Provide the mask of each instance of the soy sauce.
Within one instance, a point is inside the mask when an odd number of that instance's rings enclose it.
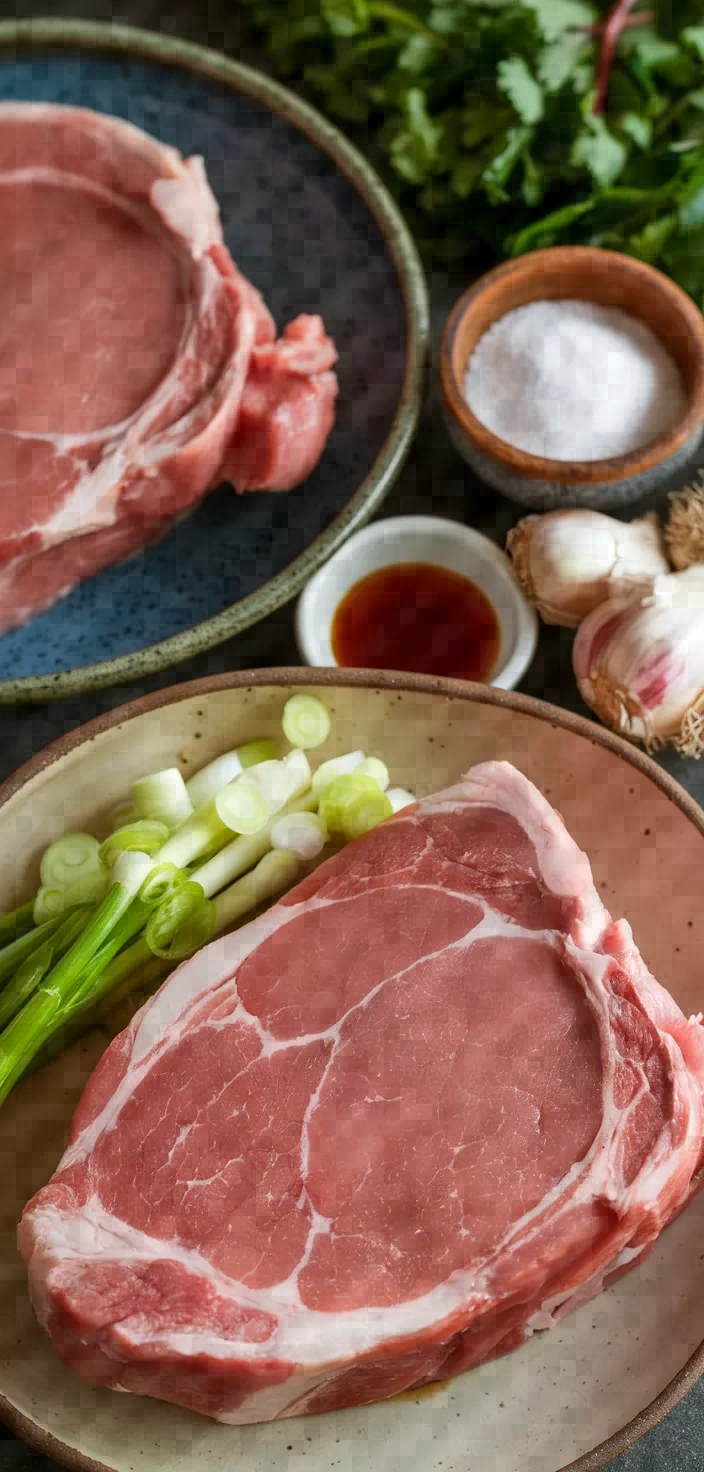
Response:
[[[410,562],[392,565],[374,572],[353,585],[339,605],[334,616],[331,637],[334,657],[338,665],[425,673],[487,682],[499,657],[500,633],[497,615],[484,593],[465,577],[432,564]]]

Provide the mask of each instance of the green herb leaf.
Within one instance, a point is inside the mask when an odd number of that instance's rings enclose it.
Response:
[[[586,169],[598,186],[605,187],[613,183],[621,174],[629,152],[625,145],[611,133],[602,116],[588,116],[584,127],[575,140],[570,153],[570,162],[576,167]]]
[[[544,109],[542,92],[522,57],[514,56],[499,62],[497,70],[497,86],[509,99],[522,122],[528,124],[537,123],[543,116]]]

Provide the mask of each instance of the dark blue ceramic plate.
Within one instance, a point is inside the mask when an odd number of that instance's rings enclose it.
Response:
[[[399,468],[416,424],[427,330],[426,293],[414,248],[392,202],[367,164],[324,119],[268,79],[210,52],[148,33],[81,22],[37,22],[0,25],[0,99],[26,99],[80,105],[127,119],[185,154],[201,154],[220,205],[227,244],[242,270],[261,289],[279,325],[300,312],[320,312],[340,351],[338,420],[318,469],[302,487],[286,495],[252,494],[239,497],[226,485],[215,491],[161,543],[83,584],[47,613],[0,638],[0,700],[48,698],[143,675],[236,634],[294,596],[311,573],[379,505]]]

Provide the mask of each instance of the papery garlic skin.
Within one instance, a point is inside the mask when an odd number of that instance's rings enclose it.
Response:
[[[686,755],[698,757],[704,754],[704,564],[657,578],[650,594],[644,597],[610,599],[591,613],[580,626],[573,646],[573,667],[581,695],[590,708],[609,726],[652,750],[669,743]]]
[[[669,571],[657,516],[653,513],[629,523],[624,523],[603,514],[585,509],[571,509],[524,517],[508,535],[506,547],[512,559],[515,577],[525,596],[538,610],[546,623],[575,627],[596,607],[610,597],[648,592],[655,578]]]

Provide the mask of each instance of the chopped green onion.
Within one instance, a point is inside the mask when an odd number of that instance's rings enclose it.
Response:
[[[256,834],[239,836],[200,866],[190,877],[202,885],[205,895],[211,897],[252,868],[271,848],[271,833],[272,823],[268,824]],[[308,811],[318,805],[315,795],[310,791],[294,799],[287,805],[286,812]]]
[[[152,774],[136,781],[131,785],[131,795],[141,817],[145,819],[153,819],[165,823],[169,829],[174,829],[181,825],[193,812],[193,807],[184,778],[178,768],[173,767]]]
[[[336,778],[343,775],[348,775],[357,769],[366,758],[363,750],[356,750],[338,757],[332,758],[321,764],[313,774],[312,779],[312,786],[315,793],[319,794]]]
[[[376,796],[361,796],[344,808],[343,831],[345,838],[351,841],[370,831],[386,818],[392,815],[393,809],[387,796],[379,790]]]
[[[100,845],[92,835],[80,832],[66,834],[51,843],[42,856],[40,867],[40,875],[41,885],[50,888],[66,889],[75,882],[81,882],[87,879],[94,879],[96,875],[102,875],[99,855]]]
[[[185,821],[181,826],[168,840],[158,854],[159,862],[171,862],[180,868],[185,868],[207,851],[218,845],[223,846],[230,841],[232,831],[219,819],[214,801],[206,804]]]
[[[111,817],[111,832],[125,826],[129,826],[139,819],[140,816],[136,805],[130,797],[118,803],[113,810]]]
[[[268,760],[277,759],[278,753],[276,743],[268,739],[258,739],[246,743],[237,749],[243,771]]]
[[[381,790],[384,791],[388,788],[390,780],[390,776],[388,768],[385,763],[378,758],[374,757],[365,757],[364,759],[355,770],[356,775],[364,775],[372,777],[377,783]]]
[[[331,722],[329,711],[316,697],[303,694],[296,694],[288,699],[284,707],[282,722],[284,734],[292,745],[306,750],[316,748],[324,743],[330,734]]]
[[[415,804],[417,800],[412,793],[401,787],[389,787],[386,791],[386,795],[391,803],[392,811],[396,813],[411,805]]]
[[[154,867],[147,876],[139,892],[139,900],[150,909],[156,907],[182,887],[187,881],[183,870],[168,862],[156,862]]]
[[[361,775],[355,772],[336,778],[333,782],[324,788],[319,805],[319,815],[330,832],[345,832],[345,816],[348,810],[361,800],[368,799],[373,803],[385,797],[378,784],[372,777]]]
[[[84,878],[77,879],[66,887],[41,885],[34,900],[34,918],[37,926],[49,920],[59,917],[77,905],[91,904],[103,898],[108,888],[108,877],[102,865],[94,874],[87,873]]]
[[[194,810],[213,798],[220,791],[250,767],[277,758],[277,750],[274,741],[262,739],[249,742],[216,758],[188,780],[186,784]]]
[[[156,853],[165,843],[169,836],[169,829],[163,822],[152,819],[138,819],[133,822],[115,830],[102,844],[99,851],[101,861],[109,870],[113,867],[121,852],[138,851],[151,855]]]
[[[188,794],[194,809],[199,807],[216,796],[216,794],[242,773],[244,768],[237,750],[225,753],[211,762],[196,773],[186,783]]]
[[[232,927],[248,912],[261,906],[290,887],[298,877],[299,865],[294,855],[286,850],[269,851],[253,869],[217,896],[213,903],[215,914],[215,932],[219,933]]]
[[[271,839],[272,847],[277,850],[289,851],[301,860],[310,860],[316,858],[322,851],[328,839],[328,833],[324,823],[318,815],[310,812],[284,814],[275,818],[271,825]]]
[[[222,822],[232,831],[241,834],[253,834],[265,827],[269,819],[270,811],[267,799],[256,784],[248,777],[240,777],[221,791],[214,800],[217,813]]]
[[[207,942],[215,931],[215,910],[212,901],[205,899],[201,885],[187,880],[182,886],[174,891],[150,916],[146,932],[147,943],[154,954],[164,959],[179,959],[191,954]]]
[[[289,802],[309,789],[311,784],[311,772],[307,757],[303,751],[295,749],[281,760],[261,763],[249,769],[245,781],[250,781],[259,789],[267,804],[268,816],[278,813]]]

